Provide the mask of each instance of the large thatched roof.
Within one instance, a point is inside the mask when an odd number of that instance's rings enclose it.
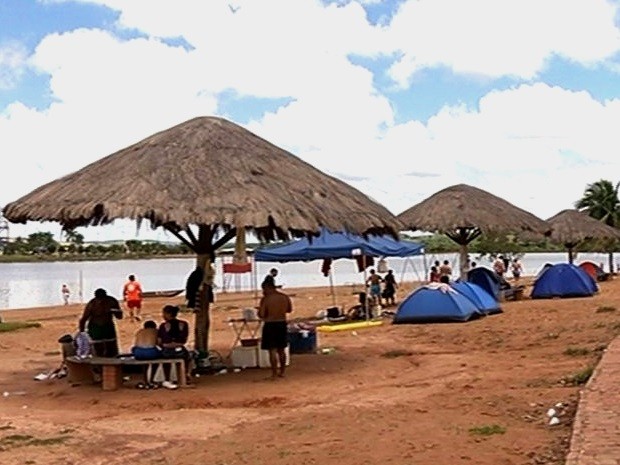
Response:
[[[192,224],[228,227],[244,226],[264,237],[290,237],[318,231],[321,226],[337,231],[345,230],[355,233],[396,233],[400,228],[397,220],[388,210],[351,186],[320,171],[297,157],[233,123],[217,117],[199,117],[153,135],[144,140],[97,161],[76,172],[49,183],[5,206],[4,214],[11,222],[40,221],[56,221],[68,228],[109,223],[116,219],[149,220],[154,227],[162,226],[185,230]]]
[[[532,214],[490,193],[478,188],[463,184],[451,186],[436,193],[398,215],[398,219],[409,229],[416,230],[445,233],[454,238],[462,235],[459,231],[476,231],[482,234],[491,233],[512,233],[547,234],[550,228],[546,222]]]
[[[547,222],[552,228],[551,239],[559,243],[569,246],[574,246],[583,241],[591,239],[620,239],[620,229],[609,226],[604,223],[589,216],[587,213],[572,209],[568,209],[560,212],[547,220]]]

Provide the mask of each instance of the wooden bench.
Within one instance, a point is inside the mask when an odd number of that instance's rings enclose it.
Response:
[[[178,385],[182,387],[186,386],[186,377],[185,360],[178,358],[165,358],[149,360],[137,360],[131,357],[110,358],[106,357],[94,357],[82,358],[75,356],[67,356],[65,360],[68,381],[72,383],[87,382],[93,382],[93,367],[98,366],[102,367],[102,389],[105,391],[113,391],[119,389],[122,384],[122,366],[146,366],[147,368],[154,369],[159,365],[169,365],[175,368],[176,372]]]

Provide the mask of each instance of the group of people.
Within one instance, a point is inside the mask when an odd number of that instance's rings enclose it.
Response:
[[[507,275],[509,270],[510,270],[515,281],[519,281],[520,278],[523,273],[523,266],[518,257],[516,257],[511,260],[503,255],[498,255],[493,263],[493,269],[496,274],[501,278],[505,279]]]
[[[398,287],[393,271],[390,269],[383,277],[377,273],[375,269],[370,269],[366,284],[368,287],[368,294],[372,302],[377,305],[391,306],[395,305],[396,291]]]
[[[439,282],[448,283],[451,281],[453,271],[449,261],[445,259],[441,264],[439,260],[436,260],[430,268],[429,276],[428,280],[432,283],[441,283]]]
[[[519,281],[519,280],[523,273],[523,266],[520,260],[516,257],[511,260],[503,255],[498,255],[491,266],[500,279],[505,279],[510,270],[515,281]],[[452,273],[453,271],[449,261],[445,259],[442,263],[437,259],[430,268],[428,280],[429,282],[441,283],[439,282],[448,283],[452,280]],[[469,262],[468,264],[469,270],[477,267],[476,262]]]
[[[136,333],[131,351],[134,358],[140,360],[156,360],[160,358],[181,358],[185,360],[187,374],[189,379],[192,356],[186,346],[189,336],[189,323],[178,318],[179,306],[165,305],[162,310],[162,322],[158,325],[154,320],[147,320]],[[284,377],[286,366],[286,355],[285,350],[288,344],[287,316],[293,309],[290,297],[279,291],[275,281],[277,270],[273,268],[262,286],[263,295],[258,307],[258,315],[263,321],[261,349],[268,351],[272,372],[271,379]],[[92,355],[100,357],[115,357],[119,355],[119,345],[115,321],[124,318],[119,300],[108,294],[105,289],[100,288],[95,291],[94,296],[86,305],[78,324],[80,336],[86,334],[90,342]],[[123,294],[131,318],[139,320],[142,299],[141,288],[134,275],[130,275],[128,282],[124,287]],[[145,367],[143,382],[138,383],[137,388],[153,388],[158,386],[154,381],[155,370],[148,374]],[[170,389],[176,389],[177,385],[171,381],[170,365],[163,363],[164,380],[160,386]]]
[[[158,325],[155,321],[151,320],[144,322],[143,327],[136,332],[131,352],[136,359],[145,360],[152,360],[160,358],[184,358],[186,365],[186,373],[189,373],[189,364],[192,356],[185,346],[189,335],[189,324],[185,321],[178,319],[179,306],[167,305],[162,308],[162,322]],[[115,321],[123,318],[123,312],[119,301],[114,297],[108,294],[105,289],[100,288],[94,291],[94,296],[86,305],[78,324],[79,335],[87,334],[90,344],[90,348],[92,355],[100,357],[116,357],[120,353],[116,326]],[[132,320],[141,321],[140,311],[142,306],[142,292],[141,287],[134,275],[130,275],[123,289],[124,300]],[[170,380],[170,365],[163,364],[164,378],[162,386],[170,389],[174,389],[178,386]],[[148,379],[145,372],[145,382],[138,384],[138,387],[154,387],[153,378],[155,374],[155,369]]]

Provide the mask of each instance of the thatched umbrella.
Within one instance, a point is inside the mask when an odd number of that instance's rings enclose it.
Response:
[[[199,117],[158,133],[93,163],[78,171],[44,185],[4,207],[4,215],[11,222],[42,221],[57,221],[66,229],[83,226],[108,224],[117,219],[149,220],[152,228],[163,227],[197,253],[197,266],[205,270],[204,284],[211,287],[213,278],[212,267],[216,250],[237,235],[244,236],[247,228],[264,241],[318,234],[323,227],[333,231],[347,231],[358,234],[396,234],[400,226],[395,217],[385,208],[351,186],[322,172],[288,152],[233,123],[217,117]],[[205,309],[198,310],[196,317],[196,348],[204,352],[208,346],[209,311]]]
[[[547,222],[552,228],[552,232],[550,238],[556,242],[563,244],[568,250],[569,263],[573,263],[574,257],[573,252],[574,248],[584,241],[593,239],[598,240],[615,240],[620,239],[620,229],[612,227],[594,218],[590,217],[587,213],[572,209],[566,209],[549,218]]]
[[[467,256],[467,247],[469,243],[481,235],[490,233],[513,234],[544,235],[549,233],[550,227],[541,219],[490,193],[478,188],[463,184],[451,186],[436,193],[419,203],[401,213],[397,217],[408,229],[443,233],[460,245],[460,273],[462,278],[466,277]]]

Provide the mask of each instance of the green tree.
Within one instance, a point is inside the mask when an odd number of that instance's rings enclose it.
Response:
[[[77,245],[80,245],[84,243],[84,236],[81,234],[72,229],[64,229],[63,232],[65,236],[65,240],[69,243]]]
[[[54,240],[52,233],[48,232],[37,232],[29,235],[27,240],[28,248],[30,252],[35,252],[39,253],[44,252],[52,252],[56,250],[59,244]]]
[[[575,207],[580,210],[588,213],[588,215],[603,222],[612,227],[620,227],[620,200],[619,195],[620,182],[615,185],[610,181],[601,179],[602,180],[587,185],[582,198],[575,203]],[[611,243],[608,250],[609,254],[609,270],[613,273],[613,252],[615,244]]]

